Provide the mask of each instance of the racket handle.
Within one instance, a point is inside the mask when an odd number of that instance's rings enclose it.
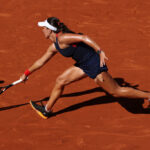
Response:
[[[15,85],[22,82],[22,80],[20,79],[12,83],[12,85]]]

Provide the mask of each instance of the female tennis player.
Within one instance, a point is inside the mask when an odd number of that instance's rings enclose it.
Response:
[[[105,62],[108,59],[103,51],[101,50],[99,45],[89,37],[87,35],[76,33],[68,29],[68,27],[57,18],[51,17],[46,20],[42,22],[38,22],[38,26],[42,27],[42,30],[46,39],[50,39],[52,42],[48,49],[43,56],[39,59],[28,69],[24,73],[20,78],[25,81],[28,76],[35,71],[40,68],[48,61],[58,52],[62,54],[63,56],[67,57],[71,57],[77,62],[65,71],[58,77],[57,77],[55,85],[53,89],[49,100],[45,106],[39,105],[32,101],[30,103],[32,107],[42,118],[47,119],[52,113],[52,109],[54,105],[61,95],[63,91],[65,86],[75,81],[88,77],[92,78],[99,86],[103,88],[106,92],[115,97],[138,98],[147,99],[149,102],[150,97],[150,93],[141,91],[130,87],[120,87],[118,84],[111,76],[108,72],[108,69]]]

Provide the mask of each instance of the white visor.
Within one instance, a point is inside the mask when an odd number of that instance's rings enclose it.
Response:
[[[42,22],[38,22],[38,26],[42,27],[46,27],[51,30],[56,31],[57,31],[57,28],[51,25],[46,21],[48,20],[46,20]]]

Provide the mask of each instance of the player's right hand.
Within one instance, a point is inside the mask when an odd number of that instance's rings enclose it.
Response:
[[[23,82],[27,81],[28,78],[24,73],[20,78],[22,81]]]

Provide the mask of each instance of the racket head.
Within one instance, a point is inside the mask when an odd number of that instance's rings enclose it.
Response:
[[[1,94],[5,91],[12,86],[14,85],[11,84],[3,87],[0,87],[0,94]]]
[[[8,85],[1,87],[0,88],[0,94],[1,94],[9,88],[17,84],[22,82],[22,80],[20,79]]]
[[[7,89],[5,87],[0,87],[0,94],[1,94]]]

